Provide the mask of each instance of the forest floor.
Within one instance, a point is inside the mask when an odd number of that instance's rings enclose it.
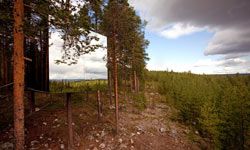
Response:
[[[94,150],[103,149],[108,150],[129,149],[148,150],[146,149],[160,150],[209,149],[209,145],[200,138],[197,132],[179,123],[173,119],[173,114],[175,110],[164,102],[164,99],[156,91],[152,85],[148,84],[147,83],[145,93],[147,104],[147,108],[140,111],[134,107],[132,100],[129,98],[127,102],[120,105],[119,123],[119,133],[115,134],[115,123],[114,107],[106,104],[103,109],[103,116],[99,121],[97,118],[97,113],[96,106],[86,102],[73,102],[73,111],[74,145],[74,149],[85,150]],[[38,110],[34,114],[27,119],[25,124],[26,128],[26,149],[30,149],[32,150],[39,149],[52,150],[67,149],[67,133],[66,112],[62,102],[61,105],[51,105],[44,109]],[[13,128],[9,128],[0,132],[0,149],[13,149]],[[63,102],[63,96],[58,96],[52,99]],[[48,98],[48,96],[39,96],[39,98],[44,99]],[[78,99],[79,97],[74,97],[74,99]]]

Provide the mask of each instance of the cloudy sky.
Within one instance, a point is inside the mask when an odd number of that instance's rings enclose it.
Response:
[[[107,78],[107,74],[106,61],[102,58],[106,57],[107,50],[104,48],[100,48],[93,52],[84,55],[79,58],[78,63],[74,65],[60,64],[59,65],[55,63],[55,60],[60,60],[62,55],[62,49],[63,41],[60,36],[59,32],[53,32],[55,33],[51,33],[50,44],[51,44],[50,49],[49,63],[50,67],[50,79],[105,79]],[[104,46],[105,47],[107,46],[107,38],[98,34],[94,34],[99,38],[99,41],[92,41],[93,44],[100,44]]]
[[[137,12],[142,18],[148,22],[146,29],[146,38],[151,42],[147,50],[151,59],[148,63],[147,68],[151,70],[172,70],[181,72],[184,71],[191,71],[195,73],[205,73],[209,74],[226,73],[250,73],[250,0],[130,0],[130,4],[134,6]]]

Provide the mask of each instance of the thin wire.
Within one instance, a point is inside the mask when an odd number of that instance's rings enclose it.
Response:
[[[14,83],[13,82],[2,86],[0,86],[0,89],[13,85]]]

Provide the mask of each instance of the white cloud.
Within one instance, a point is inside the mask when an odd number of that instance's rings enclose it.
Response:
[[[249,72],[250,66],[250,61],[248,57],[245,58],[232,58],[226,59],[228,58],[220,59],[215,59],[217,60],[209,59],[205,59],[199,60],[195,63],[194,63],[193,67],[197,68],[197,70],[201,69],[202,68],[214,68],[209,70],[214,70],[211,72],[217,74],[224,73],[228,73],[232,74],[239,73],[245,73]]]
[[[154,63],[149,64],[146,69],[153,70],[159,70],[166,71],[166,70],[170,71],[172,70],[176,72],[186,72],[191,71],[192,73],[201,74],[205,73],[206,74],[223,74],[227,73],[229,74],[242,73],[246,73],[250,71],[250,58],[248,57],[244,57],[240,58],[234,58],[226,59],[228,58],[220,59],[211,59],[213,58],[203,59],[198,60],[194,63],[168,63],[168,62],[160,64]]]
[[[250,24],[250,0],[239,0],[241,1],[233,0],[159,0],[155,1],[151,0],[129,0],[130,4],[139,12],[140,16],[148,22],[147,29],[156,33],[169,39],[174,39],[204,30],[211,31],[215,34],[214,35],[204,51],[204,55],[219,55],[222,57],[239,58],[242,56],[250,56],[250,32],[249,28]],[[212,63],[214,68],[209,68],[215,72],[242,72],[246,71],[250,72],[250,64],[245,62],[238,62],[235,60],[224,60],[225,62],[220,61],[202,62],[205,63]],[[180,66],[175,66],[179,68],[184,68]],[[197,67],[193,69],[198,69],[202,67]],[[165,27],[171,27],[166,29]],[[240,65],[233,65],[238,64]]]
[[[165,37],[171,39],[175,39],[182,36],[189,35],[196,32],[202,31],[203,29],[201,28],[189,25],[185,25],[180,23],[176,23],[178,24],[175,24],[169,28],[168,28],[164,30],[162,30],[160,34]]]
[[[50,43],[51,44],[50,49],[49,67],[50,69],[50,79],[105,79],[107,78],[107,74],[106,61],[103,60],[107,52],[107,50],[102,48],[97,49],[95,52],[92,52],[88,54],[86,54],[80,57],[77,63],[78,64],[70,65],[70,66],[66,64],[58,64],[60,65],[55,64],[55,60],[60,60],[62,55],[62,49],[63,41],[60,37],[60,34],[57,32],[55,32],[51,34]],[[97,41],[93,41],[94,44],[99,43],[106,47],[107,41],[106,37],[99,35],[97,36],[100,38],[98,42]]]
[[[223,54],[227,55],[229,54],[238,55],[242,53],[249,53],[250,51],[250,31],[249,29],[241,30],[243,29],[230,28],[226,28],[228,29],[224,29],[218,30],[215,32],[215,34],[209,43],[204,52],[205,55],[210,55]]]

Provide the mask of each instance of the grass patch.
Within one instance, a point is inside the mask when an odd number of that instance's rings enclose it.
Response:
[[[133,96],[134,106],[140,111],[144,110],[147,106],[147,101],[145,96],[144,93],[138,93],[131,95]]]

